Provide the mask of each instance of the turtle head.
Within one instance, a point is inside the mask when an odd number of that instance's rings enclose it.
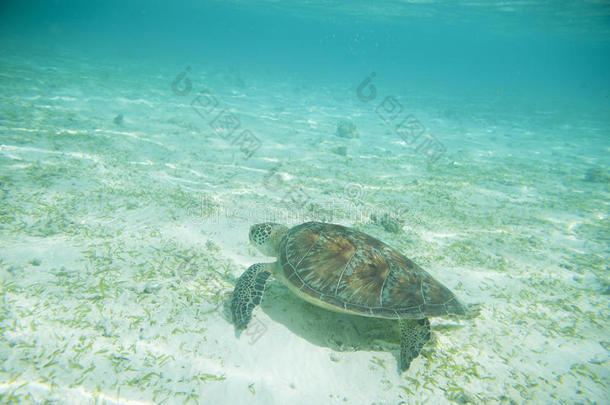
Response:
[[[264,255],[276,257],[279,255],[279,246],[283,237],[289,229],[285,226],[277,223],[268,222],[266,223],[257,224],[250,227],[249,236],[250,242],[260,250]]]

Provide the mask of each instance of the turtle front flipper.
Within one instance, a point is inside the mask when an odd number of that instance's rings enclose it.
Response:
[[[231,309],[233,320],[236,327],[241,330],[246,328],[251,318],[253,309],[260,303],[265,288],[265,284],[271,273],[273,263],[259,263],[251,266],[244,272],[237,282],[232,296]]]
[[[401,340],[400,361],[400,367],[401,371],[405,371],[409,368],[411,361],[417,357],[420,353],[421,349],[430,337],[430,324],[427,318],[421,319],[400,319]]]

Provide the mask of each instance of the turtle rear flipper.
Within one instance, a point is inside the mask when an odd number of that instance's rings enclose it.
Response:
[[[237,282],[233,293],[231,305],[231,312],[235,326],[240,330],[246,329],[250,320],[253,310],[261,301],[265,286],[267,280],[271,274],[271,263],[259,263],[251,266],[244,272]]]
[[[430,339],[430,324],[427,318],[421,319],[400,319],[401,340],[400,361],[400,367],[401,371],[405,371],[409,368],[411,361],[417,357],[425,343]]]

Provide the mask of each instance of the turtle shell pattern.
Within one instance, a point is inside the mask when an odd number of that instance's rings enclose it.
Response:
[[[453,293],[411,260],[379,240],[359,231],[338,225],[315,222],[308,222],[292,228],[284,237],[280,244],[279,266],[285,278],[303,293],[318,301],[345,311],[366,316],[385,318],[420,318],[453,314],[464,314],[467,310],[457,299]]]

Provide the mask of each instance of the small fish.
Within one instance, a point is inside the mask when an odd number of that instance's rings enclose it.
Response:
[[[124,116],[121,112],[120,114],[116,116],[113,120],[113,122],[114,124],[119,126],[122,125],[124,117]]]

